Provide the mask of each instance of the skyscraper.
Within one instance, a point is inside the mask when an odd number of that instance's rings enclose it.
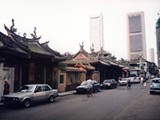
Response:
[[[95,53],[96,52],[101,50],[101,48],[104,48],[103,33],[103,21],[102,12],[100,15],[92,16],[90,18],[90,47],[94,48]]]
[[[147,59],[146,44],[145,28],[144,13],[145,12],[137,12],[135,13],[131,13],[127,14],[128,24],[128,56],[129,60],[133,60],[137,59],[141,56],[145,59]]]
[[[148,61],[153,62],[155,62],[154,53],[154,48],[150,48],[148,54]]]
[[[160,66],[160,14],[159,17],[156,23],[156,32],[157,46],[157,57],[158,61],[157,59],[158,63],[158,66]],[[158,12],[158,14],[159,14],[159,13]]]

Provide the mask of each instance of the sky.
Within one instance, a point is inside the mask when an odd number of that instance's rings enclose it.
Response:
[[[15,28],[17,28],[17,34],[23,36],[23,33],[26,33],[28,38],[32,38],[31,37],[30,33],[33,33],[35,26],[37,29],[37,36],[41,36],[41,40],[38,42],[42,43],[48,41],[49,41],[49,45],[52,49],[57,51],[62,54],[66,52],[73,54],[77,53],[80,49],[79,44],[84,43],[84,49],[88,52],[90,52],[90,16],[103,14],[104,44],[104,50],[108,51],[118,59],[122,58],[124,59],[128,59],[127,52],[127,14],[134,12],[139,12],[143,11],[145,19],[145,29],[146,35],[147,57],[149,48],[154,48],[156,58],[156,32],[155,28],[156,22],[159,16],[157,14],[160,10],[160,0],[0,0],[0,31],[7,34],[4,28],[4,24],[9,27],[12,26],[11,19],[15,19]]]

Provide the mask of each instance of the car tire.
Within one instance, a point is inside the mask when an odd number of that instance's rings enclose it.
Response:
[[[100,92],[100,88],[97,88],[97,92]]]
[[[112,86],[111,85],[111,89],[114,89],[116,87]]]
[[[151,93],[149,94],[154,95],[154,92],[152,91],[149,92]]]
[[[30,107],[31,103],[31,100],[29,99],[25,99],[23,103],[23,106],[26,108]]]
[[[53,95],[49,97],[49,102],[52,103],[54,102],[55,98]]]

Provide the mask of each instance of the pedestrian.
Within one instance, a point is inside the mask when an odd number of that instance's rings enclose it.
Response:
[[[143,86],[144,78],[141,74],[140,81],[140,86],[142,89]]]
[[[3,94],[5,95],[10,93],[10,86],[9,82],[6,78],[5,76],[4,81],[4,89]]]
[[[127,89],[131,89],[131,82],[129,78],[127,81]]]
[[[87,81],[87,95],[88,97],[92,96],[93,86],[92,85],[92,81],[93,80],[89,79]]]
[[[120,76],[118,79],[118,83],[119,85],[122,79]]]
[[[147,87],[146,78],[143,82],[143,87],[146,88]]]

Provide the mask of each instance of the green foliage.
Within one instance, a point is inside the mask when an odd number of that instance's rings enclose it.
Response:
[[[58,65],[59,70],[66,70],[67,64],[63,63],[64,62],[59,62]]]
[[[154,64],[156,63],[152,63],[150,64],[149,65],[149,73],[152,75],[157,75],[158,73],[158,67]]]
[[[114,61],[117,59],[114,55],[109,58]]]
[[[156,27],[160,28],[160,16],[158,20],[157,19]]]
[[[129,65],[130,62],[126,60],[125,61],[122,57],[120,61],[119,59],[119,63],[126,66],[130,66]]]

